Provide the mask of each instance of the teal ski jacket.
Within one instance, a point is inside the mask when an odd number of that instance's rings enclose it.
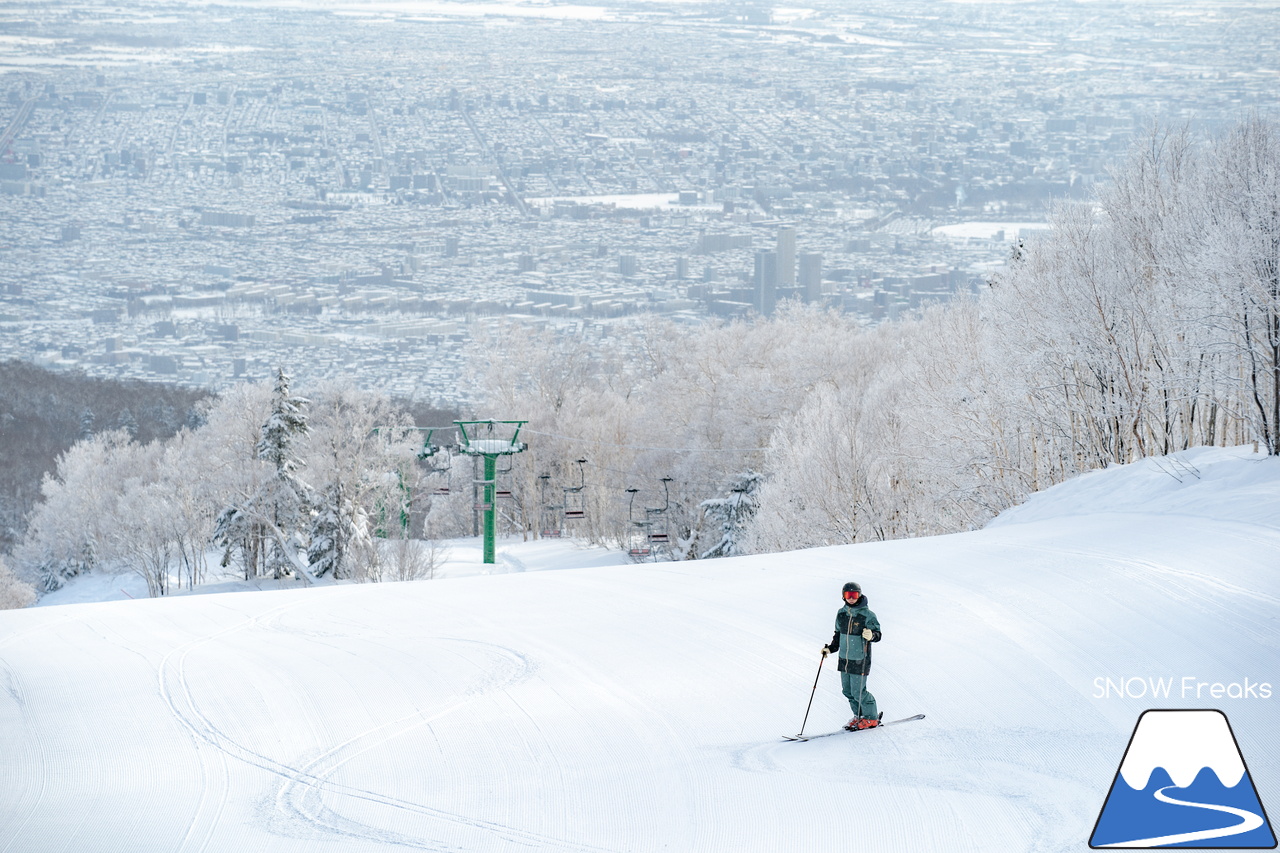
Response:
[[[839,653],[839,671],[865,675],[869,674],[871,663],[871,643],[879,642],[882,636],[878,619],[868,606],[868,597],[862,594],[856,606],[845,605],[836,613],[835,632],[831,643],[828,647],[829,651]],[[865,641],[861,635],[864,628],[870,628],[873,632],[873,640]]]

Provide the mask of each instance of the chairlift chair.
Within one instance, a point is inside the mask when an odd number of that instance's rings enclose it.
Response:
[[[584,465],[587,459],[577,459],[577,463],[579,467],[580,481],[578,486],[563,488],[565,499],[563,517],[567,520],[585,519],[585,480]]]
[[[645,507],[648,527],[648,541],[653,544],[664,545],[670,542],[670,537],[667,522],[667,515],[670,505],[668,484],[673,478],[666,477],[661,478],[664,488],[664,505],[660,507]]]
[[[497,467],[495,471],[495,498],[500,499],[509,499],[513,498],[513,493],[509,485],[505,486],[497,486],[497,479],[502,477],[502,475],[511,473],[512,466],[509,460],[506,468]]]
[[[541,521],[541,527],[540,534],[542,538],[561,538],[562,534],[560,527],[560,514],[564,507],[560,505],[548,504],[547,497],[550,479],[550,474],[546,473],[539,475],[540,487]]]
[[[444,482],[434,488],[432,494],[439,496],[449,496],[452,482],[452,461],[450,457],[446,456],[444,466],[438,466],[433,463],[429,469],[429,474],[440,474],[444,475]]]
[[[635,496],[639,489],[633,487],[625,490],[630,494],[628,513],[629,523],[637,528],[641,532],[629,534],[629,546],[628,555],[633,558],[641,558],[651,556],[653,550],[647,543],[646,529],[650,523],[646,520],[637,520],[634,516],[634,506]]]
[[[432,494],[438,496],[446,496],[450,493],[451,469],[451,457],[447,452],[443,457],[444,461],[443,465],[438,464],[436,460],[440,453],[445,448],[433,440],[435,433],[455,427],[413,427],[423,433],[423,442],[416,455],[418,461],[427,463],[427,476],[439,474],[445,475],[445,483],[432,489]]]
[[[417,453],[417,459],[421,461],[429,459],[439,453],[440,447],[432,442],[433,435],[436,428],[420,428],[424,433],[422,446]]]

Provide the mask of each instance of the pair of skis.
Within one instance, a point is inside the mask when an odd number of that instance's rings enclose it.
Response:
[[[783,741],[804,742],[817,738],[827,737],[840,734],[863,731],[874,731],[885,726],[924,719],[926,714],[919,714],[912,716],[890,721],[882,721],[879,726],[863,729],[842,729],[835,731],[809,735],[800,734],[782,736]]]

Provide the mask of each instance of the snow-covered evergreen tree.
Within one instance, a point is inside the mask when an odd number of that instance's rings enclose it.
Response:
[[[303,465],[296,441],[309,431],[305,409],[309,400],[292,394],[288,375],[280,368],[277,373],[271,400],[271,410],[261,429],[255,452],[256,458],[267,464],[269,472],[252,494],[224,508],[215,521],[214,543],[225,549],[222,564],[227,565],[233,552],[239,550],[248,577],[252,577],[260,564],[263,572],[279,579],[298,571],[306,574],[305,564],[299,557],[311,525],[309,516],[310,488],[296,473]]]
[[[271,414],[262,427],[261,438],[257,446],[258,457],[271,465],[279,478],[292,474],[301,466],[301,459],[296,451],[295,442],[298,437],[307,433],[309,428],[304,408],[310,403],[308,399],[291,394],[289,377],[282,368],[278,368],[273,391]]]
[[[759,489],[764,477],[754,470],[747,470],[735,476],[729,487],[728,496],[702,501],[701,505],[710,528],[720,536],[716,544],[700,555],[702,559],[736,556],[742,553],[745,533],[759,507]]]
[[[265,541],[264,568],[276,579],[288,576],[301,567],[297,552],[305,546],[305,532],[311,528],[308,513],[310,488],[295,474],[303,464],[295,442],[309,431],[304,407],[310,402],[291,393],[289,377],[279,368],[274,386],[272,412],[263,426],[257,449],[258,457],[274,469],[274,475],[265,482],[255,506],[269,533]]]
[[[135,416],[129,408],[125,408],[118,413],[115,428],[124,430],[128,434],[130,438],[134,438],[138,435],[139,424]]]
[[[356,557],[363,552],[361,547],[368,539],[367,520],[362,509],[347,496],[342,481],[334,481],[319,498],[317,511],[312,524],[307,558],[312,572],[316,577],[328,575],[336,579],[347,579],[356,575]]]
[[[96,549],[93,542],[87,541],[82,544],[79,552],[62,557],[48,552],[36,567],[39,578],[39,586],[45,592],[51,592],[61,588],[73,578],[90,572],[97,564]]]

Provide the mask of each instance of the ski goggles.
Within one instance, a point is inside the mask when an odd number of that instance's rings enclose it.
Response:
[[[860,597],[861,593],[854,591],[848,591],[843,594],[846,599],[856,599]]]

